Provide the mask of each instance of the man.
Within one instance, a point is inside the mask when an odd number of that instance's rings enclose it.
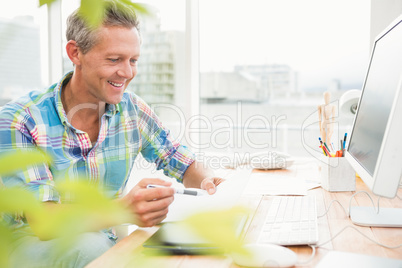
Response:
[[[140,226],[152,226],[159,223],[164,219],[173,200],[174,191],[171,187],[145,188],[149,184],[157,184],[169,187],[171,183],[160,179],[143,179],[124,197],[118,198],[124,188],[137,155],[141,153],[145,159],[156,164],[158,169],[163,169],[165,174],[178,180],[188,187],[202,188],[213,194],[221,179],[214,177],[210,171],[194,161],[194,155],[184,146],[175,141],[146,103],[137,96],[124,91],[137,73],[137,62],[140,56],[140,38],[137,19],[134,12],[128,7],[123,9],[111,0],[107,5],[102,25],[95,29],[89,28],[76,11],[68,19],[66,53],[74,65],[74,71],[65,75],[58,83],[53,85],[46,92],[33,92],[15,102],[6,105],[0,113],[0,153],[21,148],[37,147],[54,157],[54,162],[49,165],[34,166],[13,176],[1,178],[6,186],[23,186],[30,190],[51,209],[63,209],[64,204],[54,187],[58,182],[81,175],[107,188],[110,195],[116,197],[120,203],[131,211],[134,223]],[[51,266],[82,267],[114,245],[115,238],[111,233],[97,232],[83,234],[79,239],[77,246],[56,259],[46,253],[53,247],[54,237],[40,236],[26,224],[20,222],[24,226],[18,248],[14,251],[21,255],[12,259],[16,267],[20,264],[19,259],[24,259],[34,266]],[[26,215],[28,225],[30,216]]]

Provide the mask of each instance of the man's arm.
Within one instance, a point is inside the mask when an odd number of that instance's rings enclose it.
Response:
[[[206,190],[209,194],[213,194],[216,192],[216,188],[220,183],[224,181],[224,179],[215,176],[213,171],[208,168],[201,162],[194,161],[187,169],[183,176],[183,183],[185,187],[190,188],[200,188]]]
[[[170,131],[164,127],[158,117],[146,103],[142,99],[135,95],[130,95],[133,104],[138,107],[138,112],[136,115],[140,132],[143,138],[141,139],[143,143],[141,152],[143,156],[148,162],[155,163],[158,170],[163,169],[165,175],[176,179],[183,182],[184,186],[190,188],[199,188],[207,190],[211,194],[215,193],[215,188],[223,179],[215,177],[212,171],[207,168],[201,163],[193,160],[195,156],[186,146],[182,146],[179,142],[172,137]]]
[[[51,202],[44,202],[42,213],[29,214],[25,214],[27,220],[36,236],[41,240],[48,240],[56,238],[64,234],[64,226],[51,226],[46,219],[54,219],[55,217],[64,218],[69,215],[75,217],[74,220],[80,220],[79,232],[90,232],[97,231],[127,222],[133,223],[142,227],[150,227],[159,223],[166,218],[169,205],[174,201],[174,189],[170,187],[171,183],[160,179],[151,178],[149,179],[142,179],[128,194],[121,198],[111,201],[117,203],[109,205],[117,205],[116,209],[111,209],[107,217],[102,216],[98,217],[97,212],[81,215],[82,205],[76,204],[62,204]],[[167,187],[149,189],[145,186],[149,184],[157,184]],[[112,215],[115,211],[119,217]],[[71,222],[71,217],[67,219]],[[61,224],[70,224],[64,222]]]

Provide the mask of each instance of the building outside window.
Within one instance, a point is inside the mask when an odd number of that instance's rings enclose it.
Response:
[[[370,1],[353,1],[287,0],[283,1],[201,0],[199,5],[200,53],[200,112],[210,123],[209,130],[201,134],[201,144],[208,144],[206,150],[224,154],[269,151],[283,151],[295,156],[309,156],[305,146],[318,150],[318,140],[319,136],[317,106],[324,103],[323,92],[330,91],[334,102],[348,89],[361,89],[369,57],[370,11]],[[342,126],[338,129],[339,135],[345,135]],[[334,133],[332,141],[336,143],[338,133]]]
[[[36,2],[31,0],[22,0],[20,1],[9,1],[5,7],[0,10],[0,106],[23,95],[32,90],[38,90],[44,87],[47,82],[47,60],[46,56],[47,38],[46,18],[47,14],[46,8],[38,8]]]

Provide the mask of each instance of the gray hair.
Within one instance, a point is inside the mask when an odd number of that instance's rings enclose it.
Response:
[[[66,35],[67,41],[74,40],[84,55],[86,53],[98,42],[97,28],[91,27],[80,13],[79,9],[76,9],[67,19],[67,26]],[[134,27],[139,31],[139,21],[133,8],[115,0],[104,1],[104,12],[101,26],[122,26],[130,29]]]

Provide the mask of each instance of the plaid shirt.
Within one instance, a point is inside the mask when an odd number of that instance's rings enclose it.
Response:
[[[110,196],[117,197],[125,187],[135,160],[139,153],[148,161],[156,164],[157,169],[163,169],[165,174],[180,181],[185,171],[194,160],[194,155],[184,146],[173,140],[172,136],[145,102],[134,94],[126,92],[118,105],[106,105],[106,112],[102,115],[100,130],[97,142],[92,146],[91,141],[86,133],[75,128],[69,123],[60,99],[62,86],[71,78],[72,73],[67,73],[59,83],[52,85],[46,92],[32,92],[26,96],[14,102],[7,104],[0,112],[0,154],[11,150],[31,148],[35,146],[51,155],[54,159],[53,164],[32,166],[12,176],[2,178],[3,182],[7,187],[19,185],[24,186],[36,194],[37,198],[42,201],[53,201],[60,202],[60,196],[54,188],[55,182],[83,175],[90,180],[95,181],[106,188]]]

